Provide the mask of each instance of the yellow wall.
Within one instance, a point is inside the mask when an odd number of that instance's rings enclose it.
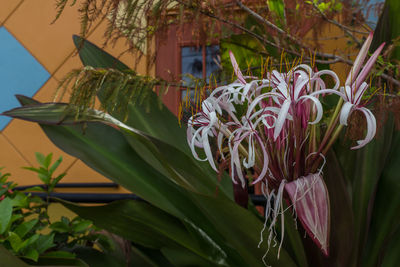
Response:
[[[7,31],[13,35],[47,71],[51,76],[33,97],[38,100],[44,102],[52,101],[58,82],[72,69],[82,67],[72,40],[72,35],[80,32],[79,16],[78,12],[79,2],[73,7],[68,6],[55,24],[51,24],[56,15],[55,6],[55,0],[0,0],[0,27],[5,27]],[[109,180],[92,170],[79,160],[68,155],[52,144],[37,124],[19,120],[12,120],[0,134],[0,165],[5,167],[3,172],[9,172],[13,175],[9,179],[15,181],[20,185],[36,184],[40,182],[34,173],[20,168],[24,166],[36,166],[35,152],[46,154],[53,152],[55,158],[62,156],[64,160],[58,171],[69,173],[61,182],[108,182]],[[97,22],[87,39],[101,47],[103,43],[103,35],[107,21]],[[106,46],[105,50],[115,56],[119,56],[126,48],[124,40],[120,40],[114,47]],[[135,61],[132,55],[126,53],[119,59],[132,68]],[[94,189],[89,191],[114,193],[126,192],[123,188],[117,189]],[[140,73],[145,74],[146,64],[142,62],[136,70]]]

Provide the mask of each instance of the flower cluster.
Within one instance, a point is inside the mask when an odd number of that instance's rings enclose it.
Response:
[[[277,204],[266,211],[266,219],[270,218],[273,225],[279,214],[278,210],[284,211],[281,202],[285,190],[305,229],[314,236],[323,235],[315,241],[327,255],[328,218],[325,218],[324,233],[317,233],[302,219],[302,205],[296,205],[298,191],[309,192],[315,184],[322,183],[318,188],[325,187],[321,177],[322,162],[326,153],[348,120],[352,112],[359,111],[365,115],[367,126],[366,136],[351,149],[361,148],[373,139],[376,129],[375,116],[363,104],[362,97],[369,85],[365,81],[384,44],[378,48],[363,67],[372,39],[372,32],[364,44],[352,68],[343,87],[338,77],[332,70],[315,71],[309,66],[303,64],[296,66],[284,73],[273,70],[265,74],[263,79],[244,76],[241,72],[233,54],[230,53],[232,63],[237,79],[233,83],[216,88],[202,103],[200,111],[189,119],[187,133],[188,142],[195,158],[209,163],[214,170],[218,171],[218,162],[228,161],[232,179],[235,184],[240,183],[244,187],[246,183],[246,177],[250,177],[253,184],[261,182],[266,197],[274,199]],[[340,95],[335,112],[325,115],[320,99],[329,94]],[[313,207],[316,209],[329,209],[326,190],[319,190],[326,195],[324,207]],[[322,120],[328,123],[325,131],[318,127]],[[314,182],[310,183],[307,179],[311,175]],[[321,239],[325,240],[323,245]]]

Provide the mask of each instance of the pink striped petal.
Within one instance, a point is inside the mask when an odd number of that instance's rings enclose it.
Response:
[[[232,65],[235,73],[238,78],[238,79],[242,84],[246,84],[246,82],[240,69],[236,60],[232,51],[229,51],[229,53]]]
[[[358,87],[362,84],[368,75],[370,71],[378,57],[380,53],[385,45],[385,43],[382,43],[379,47],[373,54],[369,59],[360,73],[357,78],[355,82],[355,86]],[[357,89],[356,87],[355,89]]]
[[[319,174],[309,174],[308,176],[302,177],[285,184],[285,189],[292,203],[298,218],[303,226],[307,233],[327,257],[329,254],[329,240],[330,218],[330,212],[329,195],[325,184],[322,178]]]
[[[345,84],[348,85],[352,84],[355,80],[356,79],[364,61],[368,53],[369,48],[372,42],[373,36],[373,32],[371,32],[360,50],[355,61],[354,62],[353,66],[350,71]]]

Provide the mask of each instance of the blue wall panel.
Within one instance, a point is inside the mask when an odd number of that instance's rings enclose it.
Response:
[[[50,75],[47,71],[4,27],[0,27],[0,113],[19,106],[18,102],[14,96],[16,94],[21,94],[32,97],[43,85],[50,77]],[[4,129],[6,125],[10,122],[10,118],[0,116],[0,131]]]

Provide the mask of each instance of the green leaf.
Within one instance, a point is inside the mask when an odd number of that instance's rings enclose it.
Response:
[[[127,266],[126,262],[128,261],[125,259],[118,259],[109,254],[103,253],[98,250],[92,248],[86,247],[79,247],[73,250],[76,254],[78,258],[82,260],[90,266],[94,266],[95,267],[99,266],[116,267]]]
[[[191,154],[186,143],[186,130],[180,127],[177,118],[163,104],[161,109],[159,99],[155,92],[150,91],[147,96],[146,103],[133,105],[131,103],[128,108],[129,110],[126,124],[159,139],[176,147],[189,155]],[[79,53],[82,63],[86,66],[91,66],[97,68],[114,68],[118,70],[126,70],[128,67],[95,45],[86,40],[84,41],[84,46],[80,48]],[[123,122],[126,114],[118,114],[118,110],[116,110],[110,114]],[[82,39],[78,36],[74,36],[74,43],[78,46]],[[105,101],[104,97],[100,90],[99,97],[100,101]]]
[[[18,250],[27,248],[29,246],[37,242],[40,236],[40,235],[36,233],[21,243],[19,248],[18,249]]]
[[[14,232],[21,238],[24,238],[25,235],[30,232],[33,228],[39,221],[38,219],[32,219],[32,220],[24,222],[17,226],[17,227]]]
[[[33,260],[33,261],[37,262],[38,258],[39,258],[39,254],[37,250],[32,248],[30,248],[26,253],[25,252],[23,257],[29,259]]]
[[[355,252],[357,256],[353,255],[353,259],[359,258],[361,261],[362,250],[367,240],[369,226],[371,218],[367,211],[372,209],[373,201],[377,186],[386,162],[392,143],[392,139],[394,124],[393,118],[390,117],[381,131],[381,135],[375,137],[375,139],[365,147],[357,151],[357,159],[355,165],[353,165],[354,170],[353,193],[353,207],[355,228],[355,242],[358,242],[355,248],[357,249]]]
[[[294,218],[292,213],[288,209],[285,213],[285,224],[284,228],[285,232],[284,247],[292,256],[296,261],[298,266],[304,267],[308,267],[307,257],[305,251],[302,241],[302,237],[301,237],[297,227],[296,227]],[[287,208],[285,205],[285,210]]]
[[[9,267],[27,267],[30,265],[28,265],[24,262],[15,256],[1,245],[0,246],[0,260],[1,258],[0,266]]]
[[[69,225],[64,223],[60,221],[59,222],[55,222],[50,225],[50,229],[52,229],[54,231],[61,233],[65,233],[69,232]]]
[[[388,249],[390,249],[389,243],[392,244],[399,240],[389,242],[394,238],[395,233],[400,231],[399,220],[400,222],[400,197],[399,193],[400,187],[400,181],[399,177],[400,167],[400,132],[396,131],[393,136],[391,145],[391,149],[388,160],[378,184],[371,220],[371,224],[369,232],[369,237],[366,250],[364,254],[363,266],[376,266],[382,255],[386,255]],[[388,256],[387,261],[391,258],[395,256]],[[399,236],[398,232],[396,235]]]
[[[125,187],[133,191],[138,195],[160,208],[182,219],[188,219],[199,224],[199,229],[203,229],[210,239],[221,247],[228,254],[227,261],[249,262],[254,266],[260,265],[264,252],[260,250],[249,250],[236,238],[237,232],[236,228],[222,237],[220,233],[220,229],[227,229],[226,225],[219,225],[219,230],[215,229],[215,225],[204,212],[208,210],[211,203],[204,204],[201,200],[192,198],[193,193],[189,193],[174,184],[167,178],[147,164],[130,146],[120,132],[111,127],[96,123],[88,123],[84,136],[76,126],[42,126],[50,139],[68,153],[78,157],[99,172]],[[242,217],[252,217],[258,225],[249,228],[256,229],[251,238],[248,245],[255,248],[258,244],[259,232],[262,228],[262,223],[249,212]],[[294,264],[286,253],[281,252],[281,261],[286,261],[288,266]],[[271,248],[271,252],[266,259],[276,262],[276,248]],[[246,222],[242,222],[236,217],[230,221],[238,225],[250,225]],[[219,215],[219,220],[226,222],[226,216]],[[235,239],[234,250],[231,246],[231,239]],[[229,239],[228,246],[223,242]],[[230,201],[235,206],[237,205]]]
[[[73,39],[74,43],[78,50],[79,54],[81,60],[85,66],[91,66],[95,68],[112,68],[120,70],[126,70],[130,68],[106,52],[100,49],[89,41],[85,40],[78,36],[74,34]]]
[[[142,247],[139,247],[139,246],[135,244],[131,249],[132,249],[130,256],[131,256],[131,262],[133,266],[141,266],[158,267],[156,266],[165,267],[171,267],[175,266],[171,264],[168,259],[164,256],[160,250],[155,250]]]
[[[388,241],[387,245],[384,247],[387,249],[385,249],[381,265],[383,267],[390,267],[397,266],[400,261],[400,252],[399,254],[400,248],[400,241],[399,243],[400,237],[400,228],[398,228],[398,229],[391,237]]]
[[[89,267],[89,265],[82,260],[81,259],[61,258],[48,257],[42,256],[43,257],[39,257],[39,259],[37,263],[29,263],[33,266],[53,266],[72,267]]]
[[[53,244],[55,234],[53,232],[52,234],[44,235],[40,235],[36,243],[36,249],[40,255],[41,254],[42,254],[49,249],[55,246],[54,242]]]
[[[0,201],[0,235],[4,233],[8,228],[11,219],[12,213],[12,202],[10,198],[8,197],[7,197]]]
[[[42,166],[46,166],[46,158],[42,153],[38,152],[35,153],[35,154],[37,162]]]
[[[60,156],[58,160],[50,167],[49,172],[51,174],[51,176],[54,172],[58,167],[61,163],[63,159],[61,156]]]
[[[194,241],[185,229],[184,225],[176,218],[146,203],[127,200],[129,201],[118,201],[107,205],[94,207],[84,206],[79,206],[68,202],[62,201],[63,205],[80,216],[92,220],[96,226],[100,227],[136,243],[146,247],[158,249],[168,246],[177,247],[178,244],[206,257],[213,257],[210,251],[211,244],[208,244],[207,251],[202,251]]]
[[[78,224],[73,225],[72,230],[77,233],[86,231],[92,223],[93,222],[86,220],[84,220],[77,223]]]
[[[171,178],[175,182],[192,190],[208,194],[213,194],[218,186],[218,182],[217,175],[207,164],[196,162],[191,155],[189,156],[175,147],[153,137],[136,131],[127,131],[126,138],[134,149],[153,166],[155,162],[161,166],[156,169]],[[40,122],[47,121],[47,123],[64,125],[73,124],[77,122],[90,121],[102,121],[115,124],[115,120],[104,114],[93,110],[89,110],[81,116],[76,117],[77,111],[73,106],[69,107],[63,104],[57,104],[52,103],[48,104],[37,104],[24,107],[18,108],[5,112],[6,115]],[[30,169],[44,174],[48,178],[50,177],[47,170],[28,167]],[[68,109],[71,113],[70,118],[60,121],[60,117],[64,115]],[[63,177],[57,177],[52,183],[52,187],[60,179]],[[222,187],[222,191],[229,196],[231,194]],[[199,165],[207,165],[205,169],[199,168]],[[225,179],[229,179],[225,175]],[[117,125],[121,124],[119,121]]]
[[[12,232],[10,232],[8,237],[7,238],[11,246],[14,251],[14,252],[18,253],[18,252],[22,246],[22,240],[16,233]]]
[[[209,262],[195,254],[183,248],[162,248],[161,251],[164,255],[173,265],[178,267],[191,266],[202,267],[206,267],[210,266],[210,262]]]

